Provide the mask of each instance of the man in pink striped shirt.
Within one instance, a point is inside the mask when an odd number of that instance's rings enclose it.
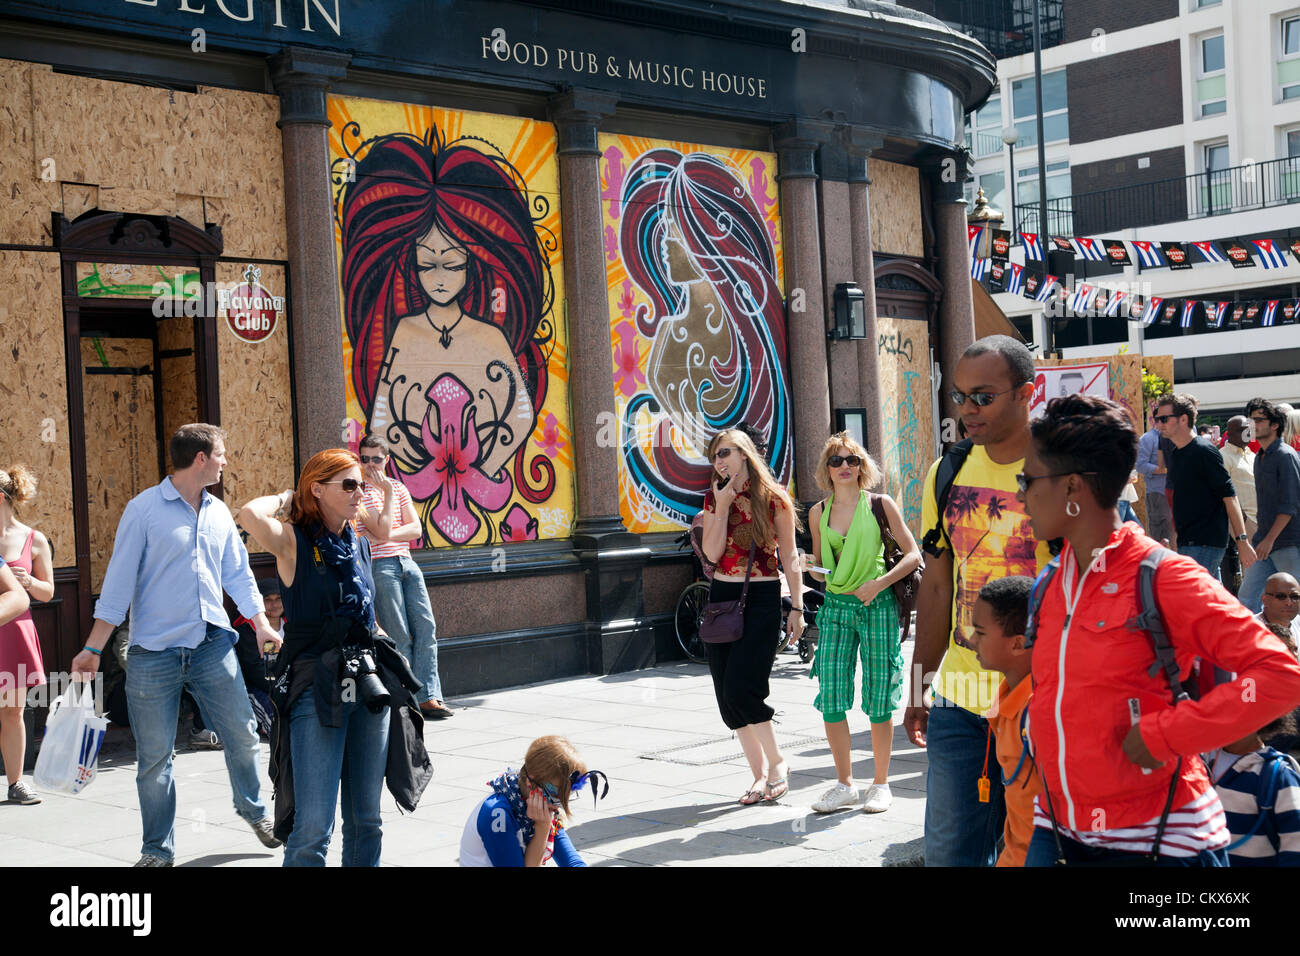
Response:
[[[423,687],[416,695],[423,713],[427,718],[442,719],[454,713],[444,704],[437,663],[436,625],[423,576],[411,557],[409,542],[422,537],[422,528],[408,491],[401,482],[384,474],[390,452],[382,439],[369,434],[360,442],[359,455],[367,484],[362,500],[361,532],[370,540],[375,588],[375,614],[381,628],[392,637]]]

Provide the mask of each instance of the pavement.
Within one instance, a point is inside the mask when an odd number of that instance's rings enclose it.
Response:
[[[796,655],[782,653],[773,669],[769,702],[777,709],[775,730],[790,767],[790,792],[778,802],[745,807],[735,803],[751,781],[739,744],[720,721],[706,666],[674,663],[629,673],[559,680],[450,700],[455,717],[426,724],[425,741],[435,766],[434,777],[413,815],[401,812],[385,789],[383,866],[455,866],[465,822],[488,791],[486,782],[509,766],[517,769],[531,740],[546,733],[568,736],[591,768],[603,770],[610,779],[609,796],[594,807],[588,790],[573,802],[570,835],[579,853],[592,866],[843,866],[922,865],[925,757],[896,726],[889,778],[895,801],[888,812],[868,815],[856,809],[820,816],[809,807],[836,778],[820,716],[812,707],[817,685]],[[44,803],[29,808],[0,803],[0,865],[120,867],[138,860],[141,836],[135,781],[134,744],[126,728],[111,728],[97,778],[78,796],[42,793]],[[176,861],[177,866],[278,866],[282,851],[264,849],[234,811],[222,752],[191,750],[182,731],[173,765],[177,784]],[[857,710],[849,715],[856,783],[869,782],[874,771],[867,718]],[[328,865],[339,866],[342,822],[338,822],[328,856]],[[263,766],[270,749],[262,743]]]

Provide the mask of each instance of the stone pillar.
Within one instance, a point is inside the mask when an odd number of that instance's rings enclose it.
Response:
[[[879,357],[879,338],[877,321],[873,247],[871,232],[868,167],[868,159],[872,151],[883,145],[883,137],[859,128],[847,128],[841,133],[847,155],[853,269],[855,278],[865,297],[866,337],[857,344],[860,403],[866,408],[868,437],[867,448],[872,457],[883,466],[884,445],[881,377]]]
[[[813,477],[818,456],[831,427],[827,362],[827,304],[824,299],[814,155],[821,142],[828,138],[829,125],[796,119],[776,129],[775,143],[779,156],[779,176],[787,299],[794,299],[797,290],[803,291],[803,311],[787,310],[796,489],[800,500],[807,503],[817,500],[818,491]]]
[[[586,576],[588,670],[604,675],[654,665],[655,641],[653,628],[644,623],[643,572],[650,550],[639,546],[639,536],[626,531],[619,511],[618,444],[600,439],[619,435],[615,414],[613,366],[601,215],[598,123],[614,111],[617,99],[608,93],[577,89],[550,99],[550,118],[557,128],[565,292],[568,328],[570,400],[574,446],[577,516],[571,539]]]
[[[342,424],[347,412],[341,334],[341,309],[330,176],[329,123],[325,100],[331,82],[345,78],[351,56],[291,46],[271,59],[272,81],[281,99],[281,117],[277,124],[282,131],[288,247],[292,300],[294,383],[298,458],[301,463],[320,450],[343,445]]]
[[[848,159],[839,136],[833,136],[830,140],[821,144],[818,154],[820,177],[817,181],[820,245],[823,252],[823,285],[824,305],[830,327],[834,327],[834,289],[837,284],[857,279],[853,262],[848,177]],[[835,429],[835,409],[841,407],[857,407],[863,405],[860,391],[857,341],[846,339],[827,341],[829,398],[831,410],[830,429]]]
[[[945,155],[930,168],[939,277],[944,289],[939,311],[940,341],[938,350],[942,374],[940,385],[940,405],[943,418],[958,419],[958,410],[947,397],[953,385],[952,379],[959,357],[975,339],[973,297],[970,274],[970,260],[965,201],[962,187],[967,169],[968,155],[962,151]]]

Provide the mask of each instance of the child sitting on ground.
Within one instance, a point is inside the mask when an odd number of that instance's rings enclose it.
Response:
[[[1300,767],[1292,757],[1265,744],[1263,739],[1295,734],[1295,714],[1287,713],[1271,722],[1257,732],[1224,747],[1209,760],[1215,786],[1226,815],[1227,825],[1233,841],[1227,848],[1230,867],[1275,867],[1300,865]]]
[[[545,736],[534,740],[527,750],[523,766],[517,774],[508,770],[487,784],[494,790],[471,813],[462,835],[459,862],[462,867],[538,867],[553,859],[557,866],[580,867],[587,865],[576,852],[563,825],[569,816],[570,796],[583,789],[592,777],[605,783],[599,798],[608,793],[608,782],[600,771],[588,771],[573,745],[561,736]],[[593,794],[598,783],[592,782]]]
[[[976,656],[981,667],[1004,674],[994,706],[985,715],[989,722],[989,746],[996,737],[996,755],[1004,785],[1006,812],[1003,849],[995,864],[1000,867],[1023,866],[1030,839],[1033,833],[1034,801],[1041,788],[1041,780],[1029,752],[1026,723],[1027,709],[1032,692],[1030,679],[1032,649],[1026,647],[1024,634],[1033,579],[1026,576],[1012,576],[987,582],[981,589],[972,612]],[[988,799],[988,753],[987,748],[984,770],[978,784],[982,801]]]

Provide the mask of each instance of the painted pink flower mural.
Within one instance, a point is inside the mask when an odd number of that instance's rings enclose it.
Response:
[[[614,356],[616,367],[616,388],[625,397],[631,397],[647,384],[646,378],[640,367],[640,358],[638,338],[635,330],[631,323],[624,322],[616,328],[618,343],[615,347]]]
[[[538,522],[536,518],[531,516],[523,507],[516,503],[507,513],[500,526],[502,540],[506,542],[537,540],[538,536]]]
[[[471,501],[489,512],[502,509],[512,496],[513,486],[508,473],[503,468],[498,477],[490,477],[473,464],[479,459],[480,447],[471,395],[453,375],[445,374],[437,379],[429,391],[430,405],[421,424],[422,439],[431,456],[429,463],[404,479],[408,489],[417,500],[434,499],[431,518],[439,529],[451,543],[464,544],[474,536],[482,522],[469,506]],[[436,415],[436,426],[430,419]]]
[[[542,419],[542,434],[537,443],[540,448],[545,451],[550,458],[556,458],[561,450],[567,443],[560,436],[560,422],[554,415],[548,412]]]

